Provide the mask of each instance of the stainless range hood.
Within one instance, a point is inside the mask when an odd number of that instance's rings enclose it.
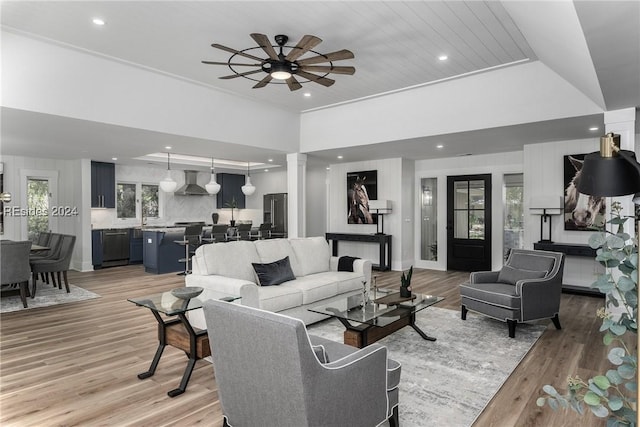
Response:
[[[202,187],[197,184],[197,179],[198,171],[190,170],[185,170],[185,185],[181,187],[174,192],[175,195],[209,195],[205,188]]]

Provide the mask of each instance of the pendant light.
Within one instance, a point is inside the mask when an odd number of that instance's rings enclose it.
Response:
[[[247,176],[245,185],[242,186],[241,189],[244,195],[249,196],[255,193],[256,187],[251,183],[250,174],[250,170],[249,168],[250,164],[248,161],[247,170]]]
[[[159,185],[161,190],[165,192],[174,192],[177,187],[177,182],[172,179],[170,171],[170,153],[167,153],[167,174],[164,179],[160,181]]]
[[[212,157],[211,162],[211,181],[204,186],[209,194],[213,195],[217,194],[220,190],[221,186],[216,182],[214,166],[214,160]]]

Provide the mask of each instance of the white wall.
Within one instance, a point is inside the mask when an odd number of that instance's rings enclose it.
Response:
[[[336,164],[330,166],[328,195],[329,213],[329,232],[364,233],[376,233],[376,225],[352,224],[347,224],[347,197],[346,174],[350,172],[377,170],[377,177],[378,187],[377,191],[378,199],[386,199],[391,201],[393,212],[385,216],[384,225],[385,234],[392,234],[392,269],[399,270],[403,268],[404,264],[401,258],[403,253],[403,245],[411,245],[412,241],[403,241],[402,218],[406,212],[403,208],[402,168],[403,160],[399,158]],[[367,244],[352,242],[339,242],[339,255],[349,255],[369,259],[376,263],[379,259],[379,248],[377,244]]]
[[[299,128],[298,114],[271,106],[267,109],[263,104],[202,85],[115,60],[2,30],[2,105],[7,107],[167,133],[292,152],[298,152]],[[247,117],[250,117],[251,125],[247,126]]]
[[[496,127],[600,113],[604,111],[587,97],[538,60],[493,71],[368,99],[304,113],[301,117],[300,131],[301,151],[311,153],[317,150],[354,146]]]
[[[307,168],[306,191],[306,236],[324,236],[327,231],[328,211],[327,196],[328,194],[327,189],[329,182],[329,172],[323,167]]]

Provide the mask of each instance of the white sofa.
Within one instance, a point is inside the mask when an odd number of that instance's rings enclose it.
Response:
[[[199,247],[192,259],[192,274],[186,276],[186,286],[197,286],[206,288],[200,299],[206,298],[206,290],[211,290],[231,296],[236,295],[241,296],[240,304],[284,314],[300,319],[308,324],[323,320],[326,316],[308,311],[310,307],[362,292],[362,281],[366,280],[368,288],[371,276],[371,260],[356,259],[353,264],[353,272],[337,271],[339,257],[331,256],[329,245],[323,236],[308,238],[276,239],[207,244]],[[289,256],[291,267],[296,279],[272,286],[261,286],[251,263],[270,263],[281,259]],[[189,313],[190,323],[194,326],[202,329],[206,328],[201,308]]]

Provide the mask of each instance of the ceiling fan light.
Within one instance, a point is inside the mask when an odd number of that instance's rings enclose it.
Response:
[[[292,75],[290,67],[285,63],[274,63],[271,68],[270,74],[272,78],[279,80],[285,80],[289,79]]]

